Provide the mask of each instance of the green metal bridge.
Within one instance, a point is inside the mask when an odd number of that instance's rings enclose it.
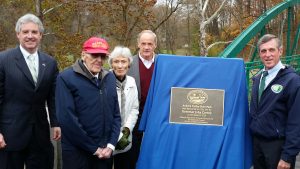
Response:
[[[300,50],[298,47],[299,43],[300,29],[300,23],[295,31],[296,32],[291,32],[291,25],[293,18],[293,9],[299,5],[300,5],[300,0],[285,0],[267,11],[262,15],[246,29],[231,43],[227,47],[219,56],[229,58],[234,57],[238,57],[239,53],[244,49],[249,42],[256,38],[255,43],[259,37],[269,32],[266,31],[266,27],[268,24],[270,22],[280,14],[287,12],[287,28],[285,33],[286,37],[284,51],[285,49],[285,55],[281,59],[283,63],[293,66],[297,72],[300,72]],[[256,47],[252,55],[253,56],[249,56],[249,61],[247,61],[245,65],[246,67],[246,73],[248,81],[248,89],[251,89],[250,78],[258,73],[258,71],[264,67],[260,61],[257,56],[258,52]]]
[[[266,29],[266,25],[280,14],[287,12],[287,29],[285,33],[286,37],[284,50],[285,50],[285,56],[282,56],[281,61],[286,64],[293,66],[297,72],[300,72],[300,50],[297,46],[300,44],[299,40],[300,32],[300,23],[297,27],[294,32],[291,32],[291,25],[293,12],[293,8],[300,6],[300,0],[285,0],[267,11],[262,15],[245,30],[229,45],[227,47],[220,55],[220,57],[228,57],[226,58],[234,57],[238,57],[239,53],[243,50],[250,41],[256,43],[258,38],[264,34],[267,33]],[[249,94],[251,91],[251,86],[252,84],[250,78],[258,73],[263,67],[263,65],[258,57],[257,45],[251,57],[249,57],[249,61],[245,63],[247,79],[248,79],[248,88]],[[300,155],[298,155],[296,160],[296,164],[295,169],[300,169]]]

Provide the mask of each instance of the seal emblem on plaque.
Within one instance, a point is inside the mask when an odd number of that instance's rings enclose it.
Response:
[[[187,95],[187,100],[192,104],[201,104],[205,103],[208,99],[208,95],[202,90],[194,90],[190,91]]]

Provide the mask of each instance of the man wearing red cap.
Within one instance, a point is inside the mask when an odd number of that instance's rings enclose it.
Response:
[[[62,134],[62,157],[64,169],[106,169],[111,168],[111,155],[118,140],[120,129],[120,115],[117,94],[115,85],[116,81],[115,76],[109,71],[102,69],[102,65],[107,57],[109,46],[105,40],[101,38],[93,37],[84,42],[81,59],[77,60],[73,66],[61,72],[57,78],[56,95],[56,106],[58,120],[61,126]]]

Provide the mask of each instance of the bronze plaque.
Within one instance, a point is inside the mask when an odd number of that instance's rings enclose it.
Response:
[[[224,110],[224,96],[225,90],[215,89],[191,88],[184,88],[172,87],[171,92],[170,114],[169,123],[191,124],[202,125],[210,125],[223,126]]]

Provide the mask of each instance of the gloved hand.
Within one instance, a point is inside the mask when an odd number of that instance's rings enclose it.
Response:
[[[128,138],[130,134],[130,130],[126,127],[124,127],[122,131],[123,135],[119,141],[118,142],[116,146],[116,149],[119,150],[123,150],[130,144],[130,140],[129,142]]]
[[[124,127],[122,131],[124,137],[125,136],[127,139],[129,137],[130,133],[130,131],[128,127]]]

